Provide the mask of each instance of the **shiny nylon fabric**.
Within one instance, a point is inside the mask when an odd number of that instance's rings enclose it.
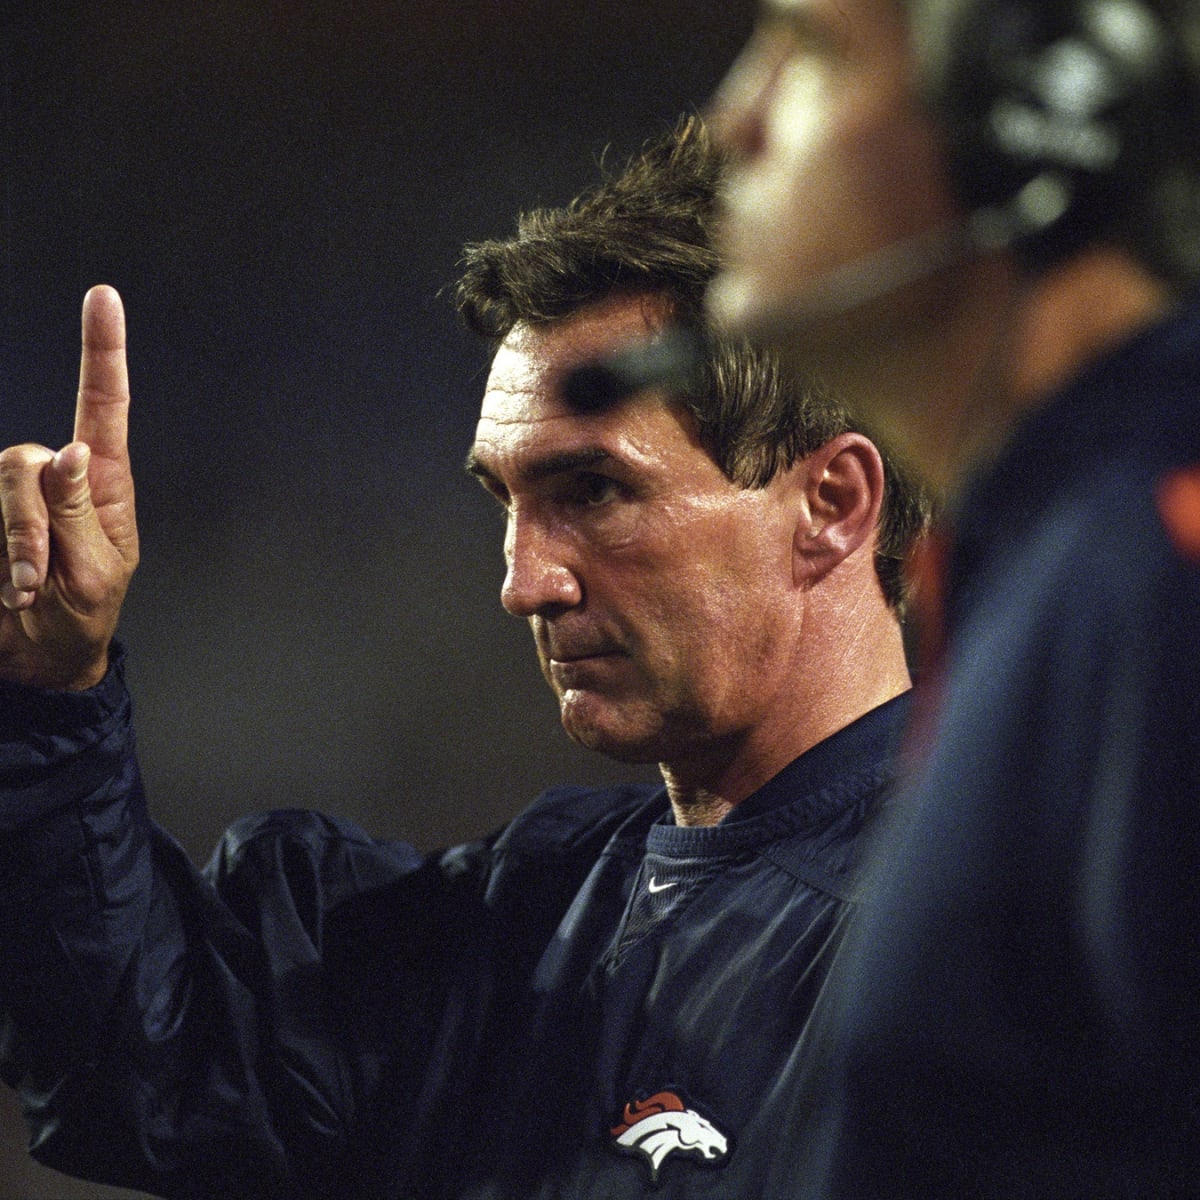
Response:
[[[833,938],[852,899],[860,833],[882,794],[904,704],[893,701],[803,756],[746,805],[747,816],[710,830],[675,829],[661,788],[553,789],[496,836],[432,855],[373,838],[338,818],[285,810],[237,823],[202,873],[147,816],[134,758],[129,708],[118,664],[94,695],[53,699],[47,720],[38,694],[6,688],[0,724],[0,884],[6,919],[0,931],[0,1049],[6,1079],[22,1091],[38,1157],[57,1168],[167,1196],[312,1197],[642,1197],[653,1178],[647,1158],[616,1146],[611,1132],[628,1103],[670,1087],[727,1138],[728,1151],[715,1162],[676,1152],[659,1165],[659,1196],[760,1195],[765,1158],[782,1154],[773,1108],[786,1088]],[[717,868],[687,904],[614,957],[649,845],[657,862],[710,860]]]

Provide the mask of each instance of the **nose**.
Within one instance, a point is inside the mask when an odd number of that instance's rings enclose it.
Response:
[[[709,103],[705,118],[716,140],[739,160],[753,160],[762,152],[765,140],[765,117],[769,97],[781,64],[779,55],[771,52],[762,33],[758,32],[752,36],[719,85]]]
[[[506,574],[501,593],[502,604],[507,612],[518,617],[544,616],[578,605],[582,599],[582,585],[572,559],[569,542],[536,517],[510,512],[505,539]]]

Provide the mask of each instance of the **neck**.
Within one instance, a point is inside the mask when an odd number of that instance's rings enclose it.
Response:
[[[1165,318],[1176,298],[1170,288],[1123,253],[1105,246],[1087,250],[1039,280],[1018,317],[1014,338],[1021,351],[1013,369],[1010,419],[1037,405],[1085,368],[1143,329]]]
[[[668,764],[662,764],[662,771],[677,826],[684,827],[715,826],[734,809],[735,803],[702,787],[691,787],[679,779]]]

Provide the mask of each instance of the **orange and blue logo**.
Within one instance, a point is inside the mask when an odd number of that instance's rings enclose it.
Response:
[[[713,1165],[722,1164],[730,1156],[729,1139],[712,1122],[687,1105],[676,1091],[666,1090],[625,1105],[621,1123],[609,1130],[615,1145],[621,1150],[641,1157],[650,1169],[652,1183],[657,1184],[663,1164],[672,1155],[694,1158]]]

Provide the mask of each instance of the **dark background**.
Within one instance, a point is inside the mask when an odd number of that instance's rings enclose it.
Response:
[[[226,823],[249,809],[313,805],[358,821],[371,832],[432,847],[490,830],[555,781],[647,776],[594,758],[568,743],[533,659],[527,630],[499,609],[501,523],[462,466],[486,369],[484,350],[460,329],[445,295],[463,242],[508,233],[519,208],[562,202],[593,180],[605,145],[619,159],[706,98],[744,40],[753,14],[749,0],[186,0],[5,3],[0,8],[0,443],[69,441],[78,363],[78,304],[93,282],[115,284],[126,301],[133,389],[132,442],[144,552],[120,630],[130,648],[142,760],[155,815],[202,861]],[[0,1200],[118,1195],[29,1165],[13,1096],[0,1087]]]

